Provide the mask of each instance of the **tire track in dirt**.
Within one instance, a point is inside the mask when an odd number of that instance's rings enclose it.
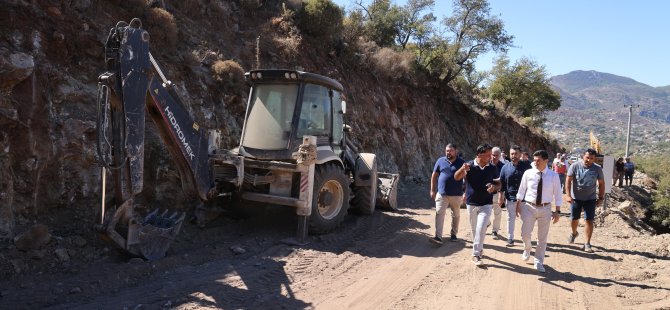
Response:
[[[345,232],[318,237],[311,250],[300,250],[289,257],[287,265],[287,272],[295,275],[294,284],[306,290],[315,285],[323,285],[324,282],[333,283],[335,279],[346,281],[340,277],[351,278],[349,274],[356,274],[362,263],[367,260],[366,253],[373,253],[377,255],[388,255],[381,252],[377,249],[389,249],[388,241],[392,239],[388,236],[395,236],[398,232],[406,229],[412,217],[400,214],[381,212],[377,212],[371,216],[357,218],[348,225],[344,225]]]

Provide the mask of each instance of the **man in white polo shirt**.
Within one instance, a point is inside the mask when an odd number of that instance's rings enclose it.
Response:
[[[524,251],[522,255],[522,261],[528,261],[532,248],[531,237],[536,221],[538,225],[538,239],[535,253],[534,266],[541,273],[545,273],[544,263],[544,259],[550,222],[557,223],[560,217],[560,207],[562,203],[562,194],[560,180],[557,173],[547,168],[549,158],[548,153],[544,150],[538,150],[533,155],[534,167],[525,171],[522,178],[517,195],[517,214],[521,213],[522,225],[522,229],[521,234],[524,245]],[[553,199],[556,207],[556,211],[552,213],[551,203]]]

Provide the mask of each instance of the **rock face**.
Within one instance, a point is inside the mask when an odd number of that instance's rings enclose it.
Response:
[[[11,54],[6,58],[2,55],[0,55],[0,72],[4,72],[0,77],[0,89],[6,90],[10,90],[17,84],[21,82],[33,73],[34,64],[34,60],[32,56],[25,53],[20,52]]]
[[[20,226],[24,226],[33,218],[48,217],[60,225],[80,225],[79,229],[89,229],[84,221],[70,222],[72,213],[82,213],[81,218],[92,219],[100,198],[100,169],[96,161],[96,116],[97,76],[104,71],[103,44],[111,27],[128,16],[142,16],[146,9],[144,1],[83,1],[45,2],[5,1],[0,12],[0,240],[11,240]],[[265,5],[270,10],[242,17],[234,12],[240,8],[225,1],[215,7],[191,6],[175,3],[165,9],[174,16],[179,29],[177,43],[172,51],[158,49],[152,51],[168,76],[175,84],[193,118],[204,127],[223,130],[225,148],[235,147],[239,142],[245,108],[247,87],[234,88],[215,82],[207,64],[212,58],[236,60],[246,70],[255,68],[257,60],[254,50],[257,37],[266,38],[260,45],[259,59],[265,68],[296,68],[329,76],[338,80],[345,86],[348,105],[347,123],[355,129],[351,139],[364,151],[377,153],[380,170],[425,179],[429,176],[434,162],[442,154],[446,143],[457,143],[468,158],[478,144],[485,142],[506,147],[515,143],[532,150],[542,148],[552,150],[558,147],[507,117],[497,116],[485,111],[476,112],[466,101],[447,88],[418,87],[415,81],[377,79],[362,62],[342,61],[327,52],[320,52],[307,40],[298,41],[300,57],[278,57],[288,51],[271,38],[277,36],[270,20],[279,15],[279,6]],[[147,124],[144,181],[144,191],[138,202],[159,207],[168,202],[175,207],[191,206],[192,198],[183,196],[178,173],[152,124]],[[160,32],[162,27],[150,25],[149,32]]]

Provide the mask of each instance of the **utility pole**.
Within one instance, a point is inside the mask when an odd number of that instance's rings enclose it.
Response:
[[[633,107],[639,107],[639,103],[638,105],[634,105],[630,104],[632,105],[624,105],[624,107],[628,107],[629,109],[629,113],[627,131],[627,135],[625,151],[625,156],[626,158],[629,157],[629,149],[630,135],[631,127],[632,111]]]

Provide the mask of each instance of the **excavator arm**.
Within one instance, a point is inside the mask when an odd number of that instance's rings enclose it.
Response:
[[[114,197],[114,203],[107,206],[104,197],[97,229],[119,246],[130,253],[150,259],[163,257],[174,237],[178,234],[184,215],[176,212],[172,214],[153,212],[143,217],[138,214],[132,199],[143,190],[143,179],[145,124],[146,111],[157,128],[161,138],[175,162],[181,178],[182,188],[187,195],[194,196],[204,201],[210,199],[215,195],[211,165],[208,154],[208,141],[205,130],[192,120],[172,85],[165,77],[149,51],[149,34],[142,29],[140,19],[133,19],[130,24],[121,21],[111,29],[105,45],[105,58],[107,71],[99,76],[98,155],[103,167],[103,179],[107,171],[111,172]]]

